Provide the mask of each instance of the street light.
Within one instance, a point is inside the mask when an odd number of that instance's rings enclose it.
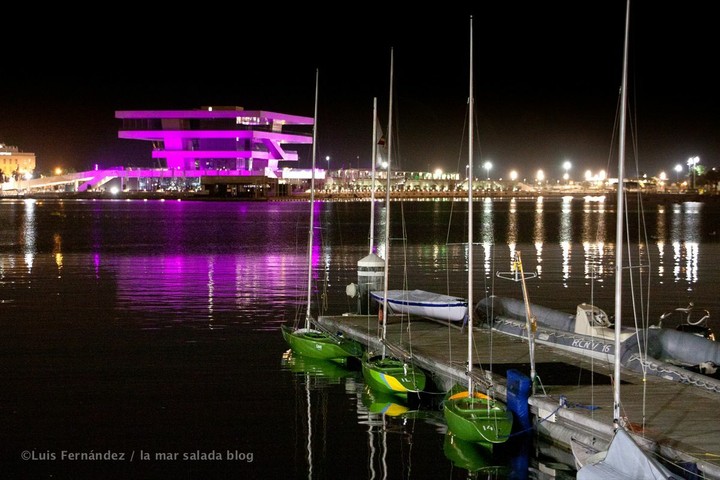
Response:
[[[568,172],[571,168],[571,162],[569,161],[565,161],[563,164],[563,168],[565,171],[563,178],[567,183],[569,180],[569,174]]]
[[[330,160],[331,160],[330,156],[326,156],[326,160],[328,165],[328,177],[330,173]]]
[[[674,169],[676,172],[676,182],[679,182],[679,175],[683,168],[681,164],[677,164]]]
[[[487,176],[487,180],[490,180],[489,173],[492,167],[492,163],[490,161],[486,161],[484,164],[484,167],[486,171]]]

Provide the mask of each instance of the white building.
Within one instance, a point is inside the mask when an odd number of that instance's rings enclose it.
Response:
[[[18,147],[0,143],[0,171],[2,175],[2,181],[7,181],[11,178],[18,181],[22,178],[27,178],[27,174],[32,174],[36,167],[36,159],[34,153],[24,152],[20,152]]]

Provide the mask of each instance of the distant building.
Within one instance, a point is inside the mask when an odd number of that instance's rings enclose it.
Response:
[[[152,158],[164,163],[162,167],[192,175],[192,172],[222,171],[226,174],[244,176],[264,176],[270,178],[280,178],[282,169],[280,162],[297,162],[298,152],[286,148],[291,145],[312,144],[312,129],[307,127],[314,124],[314,118],[258,110],[248,111],[240,107],[215,107],[209,106],[194,110],[117,111],[115,117],[122,120],[122,127],[118,134],[119,138],[151,141],[153,145]]]
[[[2,177],[2,183],[12,179],[17,181],[32,174],[36,167],[36,159],[34,153],[24,152],[20,152],[17,146],[10,146],[0,143],[0,170]]]

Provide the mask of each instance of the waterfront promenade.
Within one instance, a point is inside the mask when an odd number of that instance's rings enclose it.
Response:
[[[156,191],[142,191],[132,190],[113,193],[108,191],[91,191],[87,192],[65,191],[31,191],[20,193],[15,192],[3,194],[0,198],[11,199],[24,198],[47,199],[105,199],[180,200],[233,201],[257,201],[278,202],[309,201],[310,193],[299,193],[281,196],[252,197],[234,196],[214,196],[198,192]],[[499,199],[516,199],[559,198],[568,197],[614,203],[617,195],[615,191],[581,190],[564,190],[514,191],[500,190],[476,191],[473,198],[477,201],[486,198]],[[720,195],[715,194],[692,192],[642,192],[641,199],[650,203],[661,203],[703,202],[720,200]],[[392,191],[390,200],[419,201],[466,201],[468,197],[467,191],[444,192],[402,191]],[[314,194],[317,201],[370,201],[372,197],[369,192],[335,192],[319,191]],[[384,192],[376,192],[375,201],[385,201]]]

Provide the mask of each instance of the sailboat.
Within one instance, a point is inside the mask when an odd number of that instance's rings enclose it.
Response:
[[[312,257],[314,226],[314,207],[316,148],[317,126],[318,90],[319,71],[316,71],[316,80],[315,103],[313,134],[312,165],[310,196],[310,213],[307,260],[308,264],[307,283],[307,299],[304,326],[300,328],[283,325],[281,327],[283,337],[295,353],[312,358],[345,362],[350,357],[360,358],[364,350],[359,342],[316,328],[313,324],[311,312],[312,284]]]
[[[456,385],[448,391],[443,403],[444,416],[450,433],[461,440],[468,442],[493,444],[506,442],[512,430],[514,416],[505,404],[488,395],[475,390],[473,375],[473,314],[468,316],[467,371],[467,385]],[[471,179],[468,181],[468,306],[473,304],[473,192]],[[470,67],[469,100],[469,172],[473,171],[473,30],[471,16],[470,21]]]
[[[591,450],[578,448],[575,440],[572,445],[576,462],[580,467],[577,475],[577,479],[588,480],[601,479],[606,480],[632,478],[637,480],[678,479],[683,478],[675,475],[637,443],[621,423],[620,412],[621,363],[619,355],[615,355],[614,366],[613,399],[613,414],[614,434],[607,451],[602,451],[591,455],[586,458],[580,458],[582,453],[589,454]],[[621,344],[622,278],[624,232],[624,182],[627,94],[627,79],[630,1],[627,0],[621,95],[620,130],[619,140],[616,232],[615,297],[615,351],[619,353]]]
[[[389,278],[390,226],[390,206],[392,139],[393,55],[391,51],[389,118],[388,127],[388,150],[387,167],[385,231],[384,286],[385,295],[380,311],[381,332],[380,345],[381,353],[371,356],[367,351],[363,356],[361,368],[366,385],[379,392],[394,394],[406,398],[408,393],[419,393],[425,388],[426,378],[424,371],[399,356],[391,356],[387,354],[388,346],[386,340],[388,315],[384,312],[389,312],[387,296]]]
[[[370,313],[371,301],[370,291],[374,288],[380,288],[383,275],[384,260],[375,253],[375,220],[376,167],[383,153],[385,142],[379,123],[377,112],[377,96],[373,100],[373,128],[371,162],[372,166],[371,173],[371,185],[369,235],[369,254],[358,261],[358,284],[351,284],[346,287],[346,294],[351,298],[358,297],[358,302],[357,312],[362,315]]]

